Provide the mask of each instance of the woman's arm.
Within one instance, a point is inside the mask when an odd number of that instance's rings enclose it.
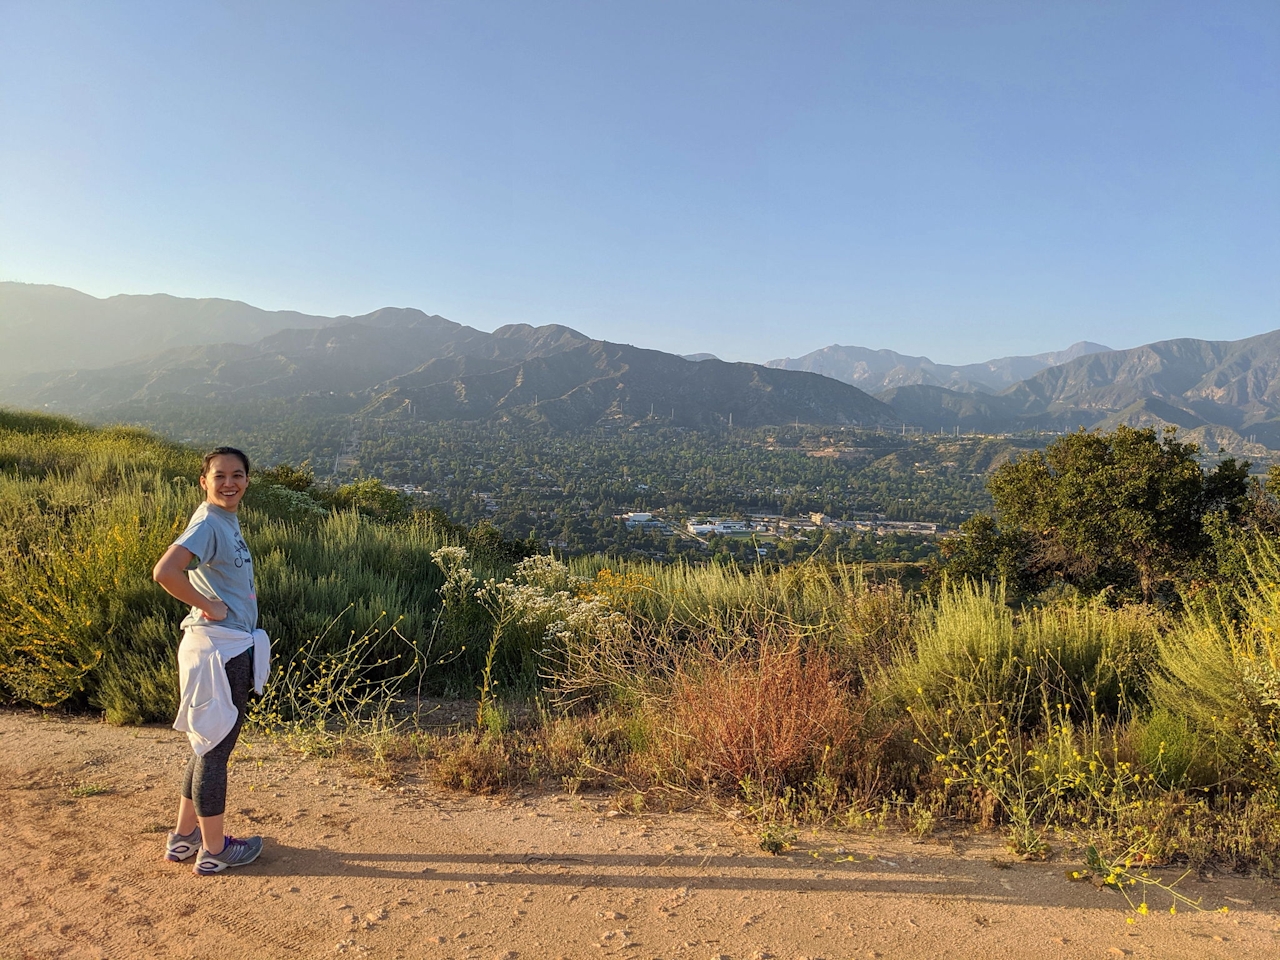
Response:
[[[228,614],[228,609],[223,601],[206,597],[192,585],[187,575],[187,568],[195,555],[187,548],[173,543],[153,568],[153,580],[159,584],[171,595],[182,602],[200,609],[209,621],[222,621]]]

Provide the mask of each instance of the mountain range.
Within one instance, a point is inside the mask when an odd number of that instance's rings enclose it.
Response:
[[[250,342],[284,329],[322,326],[333,320],[290,311],[265,311],[241,302],[221,299],[189,299],[164,295],[120,295],[102,299],[65,287],[0,281],[0,383],[34,372],[96,367],[137,358],[168,346],[192,346],[216,342]]]
[[[768,361],[767,366],[781,369],[809,371],[849,383],[874,394],[896,387],[919,384],[939,386],[963,392],[996,393],[1047,368],[1065,363],[1082,356],[1110,351],[1109,347],[1082,340],[1065,350],[1029,356],[1011,356],[979,363],[957,366],[935,363],[927,357],[903,355],[890,350],[874,350],[857,346],[830,345],[798,358],[787,358]]]
[[[655,418],[686,426],[738,425],[746,427],[794,422],[994,433],[1169,425],[1206,448],[1257,457],[1280,448],[1280,330],[1239,341],[1169,340],[1120,351],[1082,342],[1064,351],[953,367],[884,350],[833,346],[798,359],[758,364],[724,362],[704,353],[686,357],[595,339],[563,325],[508,325],[489,333],[410,308],[386,308],[358,317],[327,318],[263,310],[227,300],[185,300],[161,295],[100,300],[60,288],[0,283],[0,371],[4,402],[86,415],[123,405],[164,404],[178,398],[223,403],[320,396],[333,399],[344,412],[417,419],[518,418],[566,429]],[[49,328],[52,343],[41,344],[37,332]],[[20,357],[9,349],[25,343]]]
[[[604,422],[625,423],[651,416],[694,428],[730,423],[745,427],[790,422],[899,426],[893,411],[855,387],[825,377],[710,359],[694,361],[663,352],[593,339],[565,326],[508,325],[488,333],[413,309],[386,308],[364,316],[327,321],[327,326],[282,330],[248,344],[223,343],[173,348],[111,366],[29,375],[9,384],[1,395],[8,402],[83,415],[122,404],[159,403],[178,397],[227,403],[319,395],[346,396],[350,412],[419,419],[518,417],[568,430]]]

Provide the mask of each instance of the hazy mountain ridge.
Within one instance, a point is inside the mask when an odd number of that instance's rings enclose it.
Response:
[[[1237,341],[1210,341],[1182,338],[1081,357],[1041,371],[994,396],[980,398],[953,390],[912,385],[879,394],[902,418],[929,429],[973,429],[983,431],[1109,429],[1121,423],[1133,426],[1177,426],[1185,437],[1215,451],[1219,445],[1235,453],[1260,456],[1264,448],[1280,449],[1280,330]]]
[[[134,399],[153,399],[169,394],[236,399],[289,396],[315,392],[351,393],[405,372],[406,357],[429,355],[456,341],[467,342],[486,336],[471,328],[412,309],[385,308],[370,315],[318,328],[282,330],[249,345],[223,343],[187,348],[176,348],[100,369],[80,370],[48,376],[37,374],[23,378],[7,392],[15,398],[82,412]]]
[[[774,368],[811,371],[849,383],[874,394],[893,388],[910,385],[939,386],[958,391],[996,393],[1047,368],[1093,353],[1106,352],[1112,348],[1086,341],[1081,341],[1064,350],[1029,356],[1013,356],[967,365],[938,364],[926,357],[903,355],[891,350],[876,350],[854,346],[830,345],[800,357],[767,361],[765,365]]]
[[[8,400],[80,414],[131,402],[161,402],[167,397],[245,401],[329,393],[350,395],[379,415],[472,419],[516,415],[570,429],[603,421],[632,420],[661,415],[681,425],[702,426],[723,422],[747,426],[792,421],[897,425],[893,411],[857,388],[818,376],[713,360],[695,362],[657,351],[592,339],[566,326],[511,324],[487,333],[412,309],[386,308],[362,317],[344,319],[319,328],[282,330],[249,345],[225,344],[174,349],[105,368],[26,377],[7,392]]]
[[[604,341],[588,341],[568,349],[531,356],[513,365],[425,382],[426,367],[436,366],[442,375],[451,371],[441,360],[385,384],[371,407],[384,414],[400,412],[427,419],[477,419],[513,414],[563,427],[610,421],[629,422],[652,416],[686,426],[708,426],[719,423],[752,426],[785,422],[798,418],[810,423],[894,425],[897,421],[890,409],[858,389],[819,376],[773,371],[758,365],[710,360],[695,362],[658,351]]]
[[[313,316],[291,311],[266,311],[235,300],[178,298],[166,294],[113,296],[102,300],[66,287],[5,281],[0,282],[0,384],[34,372],[94,367],[129,360],[165,347],[231,342],[250,343],[286,328],[317,327],[335,322],[332,318]]]
[[[83,414],[130,404],[156,404],[180,397],[234,403],[317,397],[384,416],[471,419],[518,417],[571,429],[592,424],[633,422],[651,415],[683,425],[812,423],[881,425],[993,433],[1171,425],[1204,446],[1257,457],[1280,447],[1280,330],[1233,342],[1180,338],[1117,351],[1083,341],[1066,350],[954,367],[885,350],[833,346],[806,356],[809,365],[856,360],[863,383],[892,383],[875,396],[819,371],[786,369],[780,364],[729,363],[701,354],[691,358],[595,339],[563,325],[509,324],[489,333],[411,308],[384,308],[360,317],[328,318],[262,311],[234,301],[196,301],[164,296],[96,299],[62,288],[0,283],[0,309],[22,299],[21,324],[0,313],[0,342],[18,326],[40,327],[40,297],[47,299],[52,330],[87,303],[99,324],[106,308],[148,318],[143,332],[172,326],[168,340],[157,335],[147,345],[164,346],[177,337],[251,330],[254,324],[307,323],[272,331],[254,342],[181,345],[105,367],[29,375],[4,390],[5,402]],[[995,391],[994,386],[1034,367],[1036,371]]]

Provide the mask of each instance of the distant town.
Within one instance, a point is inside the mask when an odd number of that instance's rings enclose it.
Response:
[[[630,512],[616,516],[630,529],[654,530],[668,535],[681,528],[690,535],[702,539],[717,535],[730,536],[760,534],[776,537],[795,537],[804,538],[807,533],[823,530],[852,530],[883,535],[893,532],[935,536],[938,532],[938,523],[887,520],[883,515],[871,514],[851,520],[839,520],[822,513],[811,513],[804,517],[790,517],[774,514],[753,514],[746,520],[715,517],[697,517],[681,521],[669,519],[647,512]]]
[[[806,543],[828,533],[844,533],[880,539],[907,536],[925,542],[931,542],[948,533],[949,529],[935,522],[894,520],[878,513],[863,513],[847,519],[839,519],[820,512],[812,512],[802,516],[788,516],[771,513],[753,513],[744,518],[701,515],[690,517],[679,517],[656,511],[630,511],[612,515],[613,520],[628,531],[646,533],[662,538],[674,538],[708,550],[715,546],[717,538],[754,542],[756,555],[764,557],[779,543]],[[392,484],[384,482],[385,487],[413,498],[431,499],[433,491],[414,484]],[[495,515],[501,508],[501,497],[492,492],[479,492],[473,495],[485,512]],[[564,549],[572,546],[566,541],[553,538],[547,541],[550,547]]]

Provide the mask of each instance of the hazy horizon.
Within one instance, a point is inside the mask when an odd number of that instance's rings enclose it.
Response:
[[[59,284],[45,284],[0,278],[0,284],[11,283],[36,287],[54,287],[90,297],[100,302],[118,298],[162,296],[191,301],[213,300],[235,303],[270,313],[296,314],[323,321],[340,321],[344,319],[358,319],[384,309],[402,309],[417,310],[427,315],[442,315],[430,309],[408,304],[387,304],[354,314],[323,315],[319,314],[308,314],[290,309],[270,310],[248,302],[224,297],[183,297],[162,291],[147,293],[119,293],[102,296]],[[962,364],[925,354],[907,354],[889,347],[877,346],[873,344],[843,344],[832,343],[813,346],[790,355],[763,358],[740,358],[740,362],[747,362],[763,365],[773,361],[798,358],[821,350],[834,347],[866,349],[879,352],[888,351],[901,355],[925,359],[943,365],[960,366],[1007,358],[1014,355],[990,356],[977,361],[966,361]],[[1121,350],[1129,348],[1083,340],[1074,340],[1039,351],[1035,355],[1063,352],[1080,343],[1089,343],[1096,346],[1104,346],[1110,350]],[[700,359],[710,358],[726,360],[714,351],[693,351],[686,354],[675,354]],[[590,329],[573,328],[579,333],[598,340],[608,340],[611,338],[599,336]],[[477,329],[482,329],[457,318],[444,316],[444,319]],[[632,342],[631,345],[647,349],[657,349],[643,342]],[[243,336],[222,342],[247,343]],[[215,339],[204,341],[210,344],[221,342]],[[0,325],[0,334],[4,331]],[[4,318],[0,317],[1,325]]]

